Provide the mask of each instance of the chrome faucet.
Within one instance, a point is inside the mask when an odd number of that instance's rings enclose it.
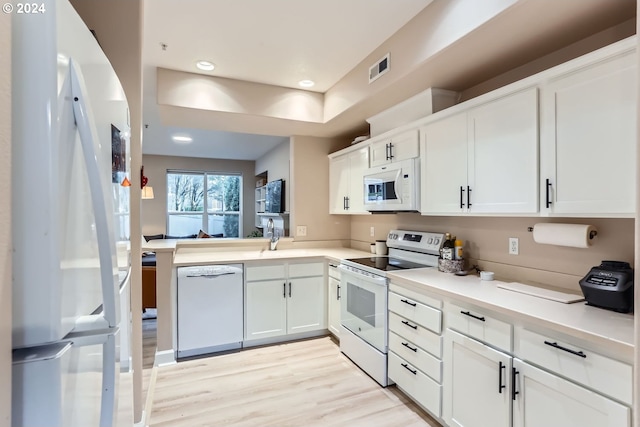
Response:
[[[269,250],[274,251],[272,250],[276,250],[276,247],[279,240],[278,234],[276,228],[275,230],[274,222],[272,218],[269,218],[267,224],[267,235],[270,239],[269,246]]]

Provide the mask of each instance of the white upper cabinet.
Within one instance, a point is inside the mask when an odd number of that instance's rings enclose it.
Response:
[[[419,157],[419,136],[417,128],[408,131],[402,132],[392,137],[386,137],[378,141],[371,143],[370,148],[371,167],[373,167],[403,160]]]
[[[538,213],[538,115],[537,88],[529,88],[428,124],[422,130],[423,154],[421,158],[422,180],[421,197],[423,214],[458,214],[462,213],[497,214]]]
[[[330,197],[330,214],[368,214],[364,207],[364,187],[363,178],[364,172],[369,168],[369,146],[367,145],[353,151],[331,158],[329,162],[330,185],[329,189]]]
[[[468,117],[468,177],[467,210],[476,213],[538,213],[538,93],[536,88],[530,88],[481,106],[470,111]]]
[[[421,142],[423,155],[421,157],[421,212],[430,214],[463,212],[465,200],[462,193],[466,192],[467,178],[467,113],[463,112],[429,124],[421,130]]]
[[[540,201],[542,214],[550,215],[633,216],[635,211],[636,161],[637,69],[636,65],[637,57],[631,49],[612,57],[608,57],[558,77],[541,87],[541,122]]]

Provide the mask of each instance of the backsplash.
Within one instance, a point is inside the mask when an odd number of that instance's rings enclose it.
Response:
[[[633,265],[634,257],[634,219],[557,218],[489,217],[438,217],[422,216],[416,212],[387,215],[353,216],[351,223],[351,235],[352,247],[368,251],[370,243],[377,239],[385,239],[388,231],[394,228],[423,231],[450,232],[464,241],[464,255],[467,261],[479,265],[482,269],[494,271],[497,279],[508,281],[523,281],[529,283],[546,285],[580,291],[578,281],[589,271],[592,266],[599,265],[602,260],[626,261]],[[598,228],[598,234],[591,247],[586,249],[538,244],[533,241],[532,233],[526,229],[540,222],[591,224]],[[519,255],[508,255],[508,240],[511,236],[519,239]],[[375,228],[375,237],[370,236],[371,227]]]

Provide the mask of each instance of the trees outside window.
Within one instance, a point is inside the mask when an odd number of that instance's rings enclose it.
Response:
[[[222,235],[226,237],[239,237],[242,232],[241,228],[242,220],[241,208],[242,204],[242,177],[238,174],[225,174],[206,172],[194,172],[168,171],[167,176],[167,214],[168,220],[167,235],[178,236],[196,234],[201,230],[210,235]]]

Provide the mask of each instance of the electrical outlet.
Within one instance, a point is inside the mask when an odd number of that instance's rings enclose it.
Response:
[[[517,238],[509,238],[509,254],[514,255],[518,255],[519,253],[519,239]]]
[[[375,227],[371,226],[370,229],[370,237],[375,237]]]
[[[300,237],[306,236],[307,234],[307,226],[301,225],[303,226],[297,226],[296,231],[296,235]]]

